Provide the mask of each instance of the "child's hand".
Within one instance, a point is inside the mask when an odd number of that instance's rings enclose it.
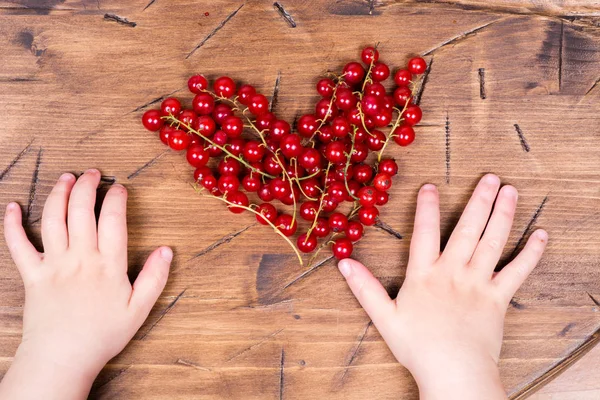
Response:
[[[23,337],[12,366],[0,386],[0,397],[26,399],[85,398],[95,377],[106,363],[123,349],[143,323],[166,283],[172,255],[170,248],[162,247],[152,253],[132,288],[127,275],[126,189],[120,185],[114,185],[105,197],[97,227],[94,212],[94,207],[100,174],[97,170],[89,170],[77,180],[70,174],[64,174],[50,193],[43,212],[42,223],[43,254],[37,252],[28,239],[22,226],[20,207],[13,202],[8,205],[5,217],[5,239],[24,282],[26,297],[24,310]]]
[[[497,367],[502,341],[504,316],[511,298],[539,261],[547,241],[547,233],[542,230],[535,231],[520,254],[499,273],[493,273],[510,233],[517,200],[517,190],[511,186],[504,186],[499,193],[500,181],[496,175],[487,175],[482,178],[449,240],[444,252],[440,255],[440,224],[438,192],[433,185],[424,185],[419,193],[409,261],[405,280],[396,299],[391,300],[386,291],[365,266],[353,260],[341,260],[339,267],[354,294],[366,311],[399,362],[408,368],[417,382],[423,399],[502,399],[506,396],[499,379]],[[493,205],[494,209],[488,222]]]

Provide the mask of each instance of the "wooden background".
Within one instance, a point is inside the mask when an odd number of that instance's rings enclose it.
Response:
[[[391,147],[390,153],[399,160],[401,172],[395,182],[390,203],[380,213],[386,229],[372,228],[354,252],[393,293],[402,284],[417,190],[426,181],[440,186],[444,234],[447,238],[480,175],[493,171],[520,190],[520,201],[505,260],[537,226],[547,229],[551,239],[544,259],[513,300],[507,316],[501,367],[503,380],[511,398],[525,398],[579,358],[600,339],[600,113],[600,2],[591,0],[397,1],[383,0],[281,1],[296,25],[292,28],[270,1],[64,0],[0,0],[0,204],[17,199],[23,206],[33,239],[39,243],[39,222],[45,198],[61,172],[97,167],[104,173],[107,186],[114,180],[129,188],[130,275],[135,276],[146,256],[158,245],[171,245],[176,253],[168,285],[145,325],[123,353],[110,363],[96,381],[90,398],[111,399],[218,399],[416,399],[418,395],[412,378],[395,360],[344,283],[328,253],[311,271],[299,267],[287,245],[249,215],[233,216],[220,203],[197,196],[188,185],[191,172],[182,154],[166,151],[156,136],[141,128],[140,115],[170,93],[192,101],[186,88],[187,77],[198,72],[213,78],[223,74],[254,85],[270,97],[279,76],[275,113],[289,120],[312,109],[317,98],[314,87],[319,76],[357,58],[361,47],[379,42],[384,62],[401,67],[411,55],[423,54],[432,64],[420,102],[425,114],[414,144],[407,148]],[[20,339],[24,290],[4,244],[0,248],[0,373],[6,372]],[[599,352],[593,352],[535,395],[539,399],[598,399],[600,394]]]

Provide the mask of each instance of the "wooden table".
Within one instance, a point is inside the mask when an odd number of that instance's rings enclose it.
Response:
[[[420,101],[425,115],[413,146],[391,150],[402,170],[392,189],[392,200],[380,216],[386,227],[370,229],[354,252],[393,293],[402,284],[417,190],[426,181],[441,188],[443,235],[447,238],[480,175],[492,171],[520,190],[520,201],[505,261],[536,226],[548,229],[551,239],[544,259],[512,301],[506,320],[505,344],[501,362],[502,377],[511,398],[524,398],[579,358],[600,339],[600,127],[600,2],[587,0],[307,1],[281,0],[290,22],[268,1],[133,1],[124,3],[111,0],[0,0],[0,181],[0,204],[17,199],[23,206],[33,239],[39,244],[39,222],[45,198],[61,171],[80,172],[92,166],[102,169],[107,185],[116,180],[129,188],[130,265],[133,277],[150,251],[161,243],[173,246],[176,256],[167,288],[143,328],[122,354],[109,364],[95,383],[91,398],[148,399],[168,398],[291,399],[416,399],[418,395],[410,375],[395,360],[342,279],[328,253],[313,270],[300,267],[286,244],[248,215],[234,217],[215,201],[197,196],[188,185],[191,171],[182,155],[169,151],[139,124],[142,112],[172,93],[191,101],[185,82],[195,72],[214,78],[224,73],[254,86],[271,96],[277,81],[275,113],[289,120],[311,110],[317,98],[314,88],[317,77],[358,57],[361,47],[379,42],[384,62],[401,67],[412,54],[423,54],[432,65]],[[20,339],[24,290],[4,244],[0,248],[0,371],[6,372]],[[599,373],[590,370],[586,378],[598,381]]]

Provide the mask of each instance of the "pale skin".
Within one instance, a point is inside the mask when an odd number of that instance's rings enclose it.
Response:
[[[20,207],[12,202],[7,207],[4,223],[5,240],[24,282],[26,298],[24,310],[23,337],[11,367],[0,384],[0,399],[85,399],[96,376],[105,364],[125,347],[144,321],[165,285],[173,253],[168,247],[160,247],[152,253],[133,285],[128,282],[127,271],[126,189],[115,184],[106,195],[97,225],[94,216],[94,202],[101,173],[90,169],[77,180],[69,173],[61,177],[49,196],[42,216],[42,236],[45,253],[39,253],[28,240],[22,225]],[[477,187],[444,251],[440,255],[439,200],[435,186],[425,185],[419,192],[411,252],[405,281],[396,299],[392,300],[366,267],[354,260],[343,260],[338,264],[351,289],[373,321],[399,362],[408,368],[417,381],[422,399],[506,399],[497,368],[501,344],[504,315],[511,297],[538,262],[547,241],[547,234],[540,230],[533,233],[522,252],[498,274],[492,273],[509,234],[516,205],[517,190],[507,185],[498,192],[501,183],[496,176],[486,175]],[[485,228],[494,200],[496,204],[489,223]]]

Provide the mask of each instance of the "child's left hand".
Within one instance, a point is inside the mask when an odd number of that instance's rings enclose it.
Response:
[[[167,281],[172,252],[168,247],[161,247],[153,252],[133,285],[128,281],[127,266],[126,188],[115,184],[108,192],[104,200],[98,224],[95,219],[94,208],[100,173],[96,170],[89,170],[77,180],[70,174],[63,174],[50,194],[44,208],[42,220],[42,237],[45,253],[39,253],[29,241],[22,226],[21,208],[15,203],[9,203],[5,216],[5,240],[24,282],[26,298],[24,310],[23,337],[12,366],[0,385],[0,398],[39,399],[59,398],[64,399],[86,398],[93,381],[104,365],[124,348],[145,320]]]

